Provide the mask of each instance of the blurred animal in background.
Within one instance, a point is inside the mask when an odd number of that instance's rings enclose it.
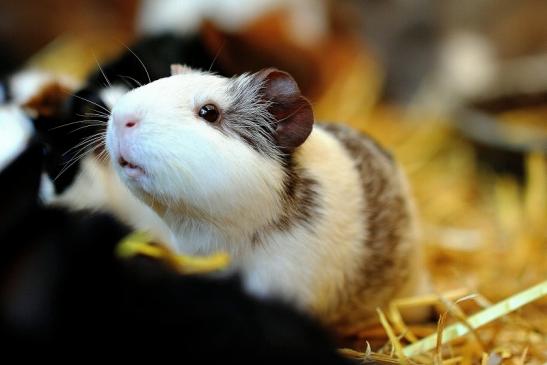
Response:
[[[31,69],[22,70],[8,78],[5,84],[7,92],[7,103],[21,112],[32,122],[38,137],[43,144],[44,162],[44,170],[41,187],[41,199],[47,203],[77,209],[87,208],[111,213],[133,227],[149,231],[162,241],[169,242],[170,234],[153,212],[134,198],[117,179],[101,149],[101,139],[104,134],[109,111],[107,104],[118,94],[128,90],[114,87],[89,89],[81,87],[78,82],[46,72]]]
[[[262,18],[267,18],[272,14],[283,14],[285,27],[285,31],[295,42],[305,46],[319,42],[326,36],[329,30],[328,17],[328,1],[322,0],[302,0],[297,2],[288,0],[264,0],[259,2],[252,0],[241,0],[236,3],[230,0],[210,0],[182,2],[175,0],[165,0],[161,1],[149,0],[142,0],[136,20],[136,29],[139,34],[160,34],[167,31],[179,34],[187,34],[199,29],[203,20],[211,22],[224,31],[231,32],[240,32]],[[271,42],[275,40],[264,39],[265,42]]]
[[[368,0],[363,1],[347,0],[341,2],[340,6],[333,6],[339,17],[352,20],[348,26],[361,34],[363,43],[379,60],[384,73],[383,94],[384,101],[399,104],[409,104],[414,98],[416,93],[422,86],[438,63],[438,53],[441,42],[440,21],[436,14],[437,8],[432,0],[388,0],[384,1]]]

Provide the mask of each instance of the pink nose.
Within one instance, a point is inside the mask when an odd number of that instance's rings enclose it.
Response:
[[[114,125],[118,133],[122,134],[129,133],[129,131],[138,127],[139,123],[139,119],[135,115],[127,114],[126,115],[122,114],[114,114],[113,119]]]

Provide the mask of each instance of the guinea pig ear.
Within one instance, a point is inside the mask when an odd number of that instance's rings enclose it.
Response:
[[[187,73],[193,70],[188,66],[180,64],[171,64],[170,68],[171,70],[171,76],[176,75]]]
[[[296,82],[291,75],[287,73],[274,68],[268,68],[257,73],[256,77],[263,84],[262,92],[265,99],[271,102],[269,110],[277,122],[275,127],[276,137],[276,141],[283,151],[288,153],[292,152],[306,140],[312,130],[314,120],[313,111],[310,102],[302,95]]]

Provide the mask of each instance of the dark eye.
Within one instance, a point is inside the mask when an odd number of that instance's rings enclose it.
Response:
[[[208,104],[201,107],[198,113],[199,117],[211,123],[212,123],[216,122],[219,118],[220,114],[216,106],[212,104]]]

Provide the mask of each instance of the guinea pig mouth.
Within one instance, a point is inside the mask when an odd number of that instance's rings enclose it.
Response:
[[[118,160],[119,165],[120,165],[127,175],[131,177],[136,177],[140,176],[144,174],[144,170],[139,166],[131,163],[126,160],[121,156],[120,156]]]

